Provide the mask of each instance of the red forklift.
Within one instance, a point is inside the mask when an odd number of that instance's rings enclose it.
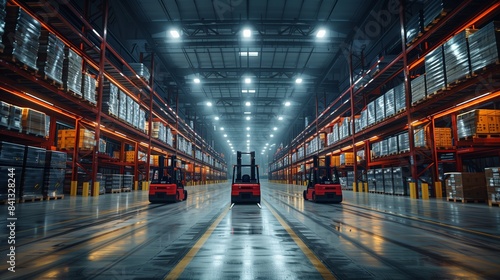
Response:
[[[259,173],[258,165],[255,164],[255,151],[244,153],[246,152],[237,151],[237,164],[233,166],[233,175],[231,191],[231,206],[235,203],[256,203],[260,206],[260,200],[261,194],[260,190]],[[250,155],[250,164],[242,164],[242,155]]]
[[[320,159],[325,164],[320,167],[320,160],[318,156],[313,156],[313,167],[309,169],[309,174],[307,188],[303,193],[304,200],[311,200],[315,202],[336,203],[342,202],[342,190],[337,169],[334,166],[333,173],[330,164],[330,157],[328,156]]]
[[[149,190],[149,201],[152,203],[177,202],[182,201],[187,199],[187,192],[184,188],[184,173],[182,168],[182,162],[174,156],[170,156],[167,162],[167,166],[165,167],[165,156],[159,156],[159,165],[157,168],[153,168],[152,181]]]

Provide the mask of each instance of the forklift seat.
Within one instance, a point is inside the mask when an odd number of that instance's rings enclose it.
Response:
[[[242,177],[242,182],[249,183],[250,181],[250,176],[248,174],[244,174]]]

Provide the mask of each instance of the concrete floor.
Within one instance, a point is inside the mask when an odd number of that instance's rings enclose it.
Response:
[[[8,231],[2,230],[1,248],[0,279],[333,279],[497,279],[500,274],[500,208],[479,204],[464,204],[432,199],[427,201],[414,200],[404,197],[344,191],[344,201],[341,205],[319,204],[302,200],[303,186],[273,184],[263,181],[262,186],[262,209],[255,205],[236,205],[230,210],[230,183],[214,185],[186,187],[189,193],[187,201],[170,204],[149,204],[147,192],[107,194],[98,198],[66,197],[61,200],[16,204],[16,273],[7,271]],[[0,225],[3,229],[7,227],[7,220],[2,218]],[[3,205],[1,210],[7,213],[9,206]]]

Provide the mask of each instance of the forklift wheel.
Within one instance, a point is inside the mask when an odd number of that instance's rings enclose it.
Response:
[[[188,194],[186,190],[184,190],[184,200],[187,200]]]
[[[305,189],[303,192],[303,196],[304,200],[307,200],[307,192]]]
[[[314,202],[318,201],[316,199],[316,195],[313,191],[312,198]]]

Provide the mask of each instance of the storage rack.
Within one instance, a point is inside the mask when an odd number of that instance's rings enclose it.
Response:
[[[155,54],[141,54],[141,63],[148,57],[150,62],[151,76],[149,80],[140,77],[127,61],[107,41],[108,0],[103,0],[104,8],[100,16],[102,20],[102,31],[98,33],[88,20],[88,10],[82,13],[70,4],[55,2],[48,2],[43,5],[34,1],[21,1],[11,0],[8,5],[20,7],[33,18],[40,22],[43,30],[49,32],[62,41],[66,47],[83,59],[83,69],[97,78],[96,105],[84,100],[64,90],[61,84],[40,75],[36,69],[26,68],[5,55],[0,60],[0,67],[2,74],[0,78],[1,101],[36,110],[44,113],[51,118],[48,138],[41,137],[1,128],[3,138],[21,144],[54,149],[57,141],[57,131],[63,126],[75,130],[75,149],[67,151],[71,161],[71,184],[77,184],[79,170],[87,173],[88,181],[96,182],[99,170],[104,169],[112,173],[123,174],[133,174],[135,179],[134,188],[137,189],[141,180],[143,189],[147,189],[150,175],[148,171],[155,155],[175,154],[181,159],[187,174],[188,184],[205,183],[212,181],[225,180],[227,176],[227,167],[223,155],[218,153],[180,117],[178,112],[166,103],[154,87]],[[115,85],[138,105],[140,109],[151,113],[147,119],[150,129],[146,132],[131,124],[117,118],[117,116],[104,111],[103,100],[104,86],[107,82]],[[103,137],[120,146],[118,160],[109,153],[99,151],[97,145],[89,149],[82,149],[79,145],[80,128],[91,130],[94,134],[94,142],[99,143]],[[175,144],[173,146],[152,137],[152,119],[159,120],[171,129],[176,143],[181,137],[192,145],[192,151],[180,151]],[[125,161],[125,154],[128,149],[135,152],[134,160],[130,162]],[[95,183],[90,190],[92,195],[98,195],[98,187]],[[195,157],[195,150],[206,157],[199,159]],[[142,160],[138,159],[139,152],[145,153],[146,158]],[[172,88],[170,94],[176,93]]]
[[[460,3],[454,3],[455,7],[439,14],[437,18],[424,30],[420,30],[411,41],[406,42],[406,34],[402,31],[402,50],[398,55],[381,57],[360,77],[353,78],[352,53],[350,61],[350,86],[324,110],[291,142],[287,149],[278,151],[275,155],[269,171],[270,178],[279,182],[302,184],[305,180],[303,174],[312,156],[305,154],[301,148],[306,146],[312,139],[321,133],[331,132],[334,124],[344,117],[350,117],[353,121],[367,105],[369,101],[379,96],[383,87],[396,77],[403,78],[406,102],[405,110],[398,111],[393,115],[362,130],[356,130],[354,120],[351,124],[352,134],[348,137],[318,150],[315,154],[336,156],[344,152],[356,154],[358,150],[365,150],[365,160],[355,160],[352,166],[340,168],[353,171],[355,179],[353,190],[369,191],[365,174],[366,170],[404,165],[410,168],[410,179],[414,184],[424,181],[433,186],[432,195],[439,197],[443,194],[440,188],[441,164],[452,164],[457,171],[463,170],[463,159],[488,155],[499,156],[500,142],[498,138],[481,138],[459,139],[457,135],[457,114],[463,110],[479,108],[490,103],[498,103],[500,95],[500,68],[498,63],[487,68],[447,88],[433,93],[427,98],[413,104],[410,88],[410,77],[424,62],[425,56],[443,45],[446,41],[467,28],[484,25],[498,16],[499,4],[474,1],[464,1]],[[429,137],[428,148],[416,148],[414,143],[415,131],[419,125],[428,125],[430,135],[435,136],[436,122],[441,122],[445,118],[450,119],[454,142],[453,146],[441,149],[435,145],[433,137]],[[373,144],[385,138],[405,131],[409,133],[409,149],[399,153],[377,158],[371,158]],[[404,31],[405,21],[414,24],[415,20],[405,20],[405,8],[400,8],[400,26]],[[417,198],[422,194],[412,193],[412,197]],[[426,177],[430,174],[434,182],[430,182]]]

